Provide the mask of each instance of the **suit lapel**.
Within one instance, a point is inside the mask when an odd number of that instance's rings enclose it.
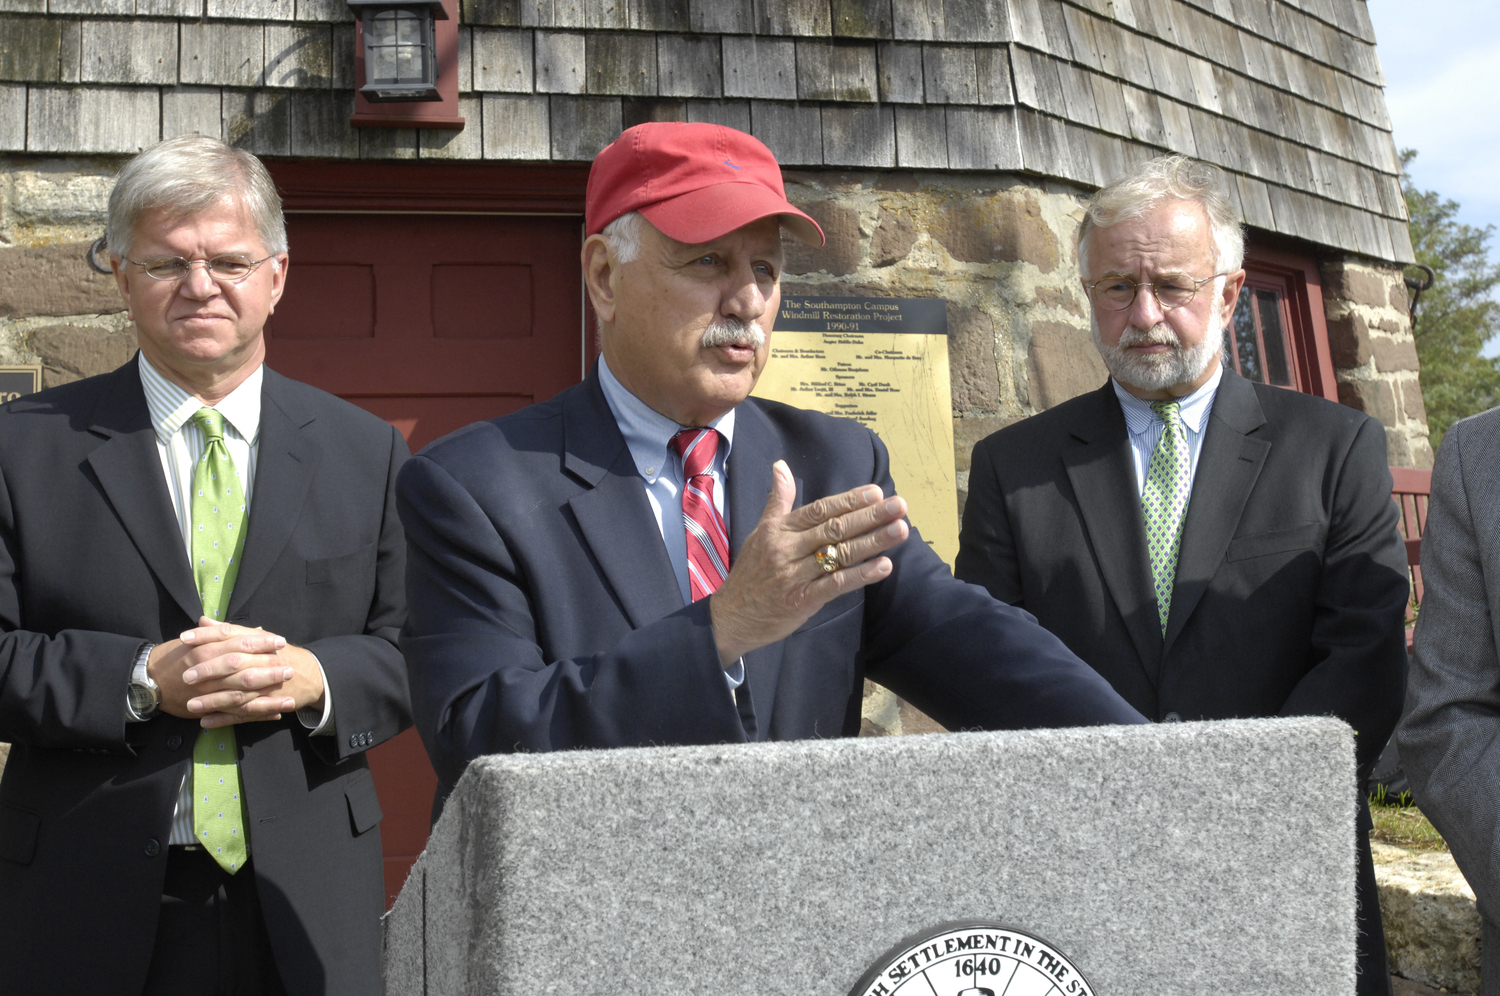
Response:
[[[726,506],[728,510],[732,559],[736,558],[745,540],[759,522],[770,494],[773,480],[772,464],[783,456],[776,431],[754,400],[748,400],[736,407],[734,438],[726,468],[727,480]],[[781,640],[753,651],[745,657],[746,678],[753,710],[753,726],[746,726],[753,739],[766,740],[770,734],[773,708],[786,641]],[[799,507],[804,500],[802,479],[797,478],[793,507]]]
[[[1246,503],[1271,448],[1270,442],[1248,435],[1266,421],[1251,383],[1226,370],[1215,397],[1201,449],[1184,524],[1166,640],[1167,652],[1181,632],[1223,560],[1229,542],[1237,530]]]
[[[1126,422],[1110,382],[1094,395],[1095,404],[1081,408],[1070,430],[1075,445],[1064,452],[1064,463],[1079,507],[1084,526],[1106,584],[1126,626],[1147,676],[1156,684],[1160,668],[1162,641],[1141,510]]]
[[[108,439],[87,458],[106,496],[147,565],[188,618],[196,622],[202,612],[201,601],[167,486],[136,363],[130,363],[111,374],[91,418],[91,431]]]
[[[596,368],[579,388],[569,391],[564,400],[564,468],[591,489],[569,499],[569,504],[592,553],[633,626],[639,628],[683,607],[683,599],[638,471],[600,388]]]
[[[235,620],[267,576],[293,535],[321,457],[321,446],[303,431],[314,419],[286,390],[286,380],[268,368],[264,372],[258,450],[249,521],[240,568],[231,598],[227,619]]]

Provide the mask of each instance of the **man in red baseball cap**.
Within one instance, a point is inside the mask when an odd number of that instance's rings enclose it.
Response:
[[[952,728],[1054,726],[1145,721],[1029,615],[957,581],[925,543],[913,538],[880,441],[860,424],[748,396],[765,364],[779,303],[783,229],[814,246],[823,243],[817,223],[787,201],[778,165],[769,150],[750,135],[709,124],[651,123],[630,128],[595,159],[588,186],[582,274],[599,323],[601,358],[584,382],[548,401],[444,438],[407,463],[398,482],[398,506],[407,531],[409,619],[403,640],[418,726],[439,775],[439,806],[473,756],[500,751],[800,738],[858,733],[864,676],[888,685]]]

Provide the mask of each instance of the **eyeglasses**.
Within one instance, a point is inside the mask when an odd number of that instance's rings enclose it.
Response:
[[[171,281],[185,278],[195,264],[202,263],[209,275],[219,281],[237,283],[245,279],[263,263],[274,258],[274,254],[258,260],[252,260],[239,254],[225,254],[205,260],[191,260],[178,256],[164,256],[152,257],[142,261],[126,260],[143,268],[148,276],[158,280]]]
[[[1193,300],[1201,284],[1228,274],[1216,274],[1206,278],[1196,279],[1181,273],[1164,274],[1150,282],[1137,282],[1121,276],[1107,277],[1088,286],[1088,294],[1095,304],[1112,311],[1124,311],[1132,306],[1140,287],[1149,286],[1162,310],[1167,311],[1185,306]]]

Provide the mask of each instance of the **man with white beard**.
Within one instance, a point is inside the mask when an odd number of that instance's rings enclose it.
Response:
[[[581,259],[585,286],[599,321],[601,358],[584,382],[516,414],[474,425],[434,443],[407,464],[398,481],[398,510],[408,530],[408,622],[404,635],[417,726],[439,776],[438,809],[472,758],[492,752],[826,737],[858,733],[864,677],[886,684],[952,728],[1008,728],[1145,722],[1101,678],[1026,614],[958,581],[908,524],[880,441],[860,424],[748,396],[765,364],[779,301],[783,230],[816,246],[823,241],[815,222],[786,201],[779,167],[768,149],[749,135],[710,124],[652,123],[630,128],[596,158],[590,173]]]
[[[1295,715],[1334,715],[1355,728],[1361,785],[1399,718],[1405,678],[1404,614],[1408,580],[1381,424],[1360,412],[1317,397],[1246,381],[1221,363],[1225,324],[1243,284],[1243,236],[1218,168],[1174,155],[1146,162],[1093,196],[1079,232],[1078,256],[1082,283],[1091,305],[1094,341],[1112,376],[1102,388],[1003,429],[975,446],[956,574],[1031,612],[1140,711],[1156,721]],[[1368,842],[1369,816],[1362,797],[1358,806],[1359,994],[1391,993]],[[1268,772],[1268,785],[1247,804],[1254,808],[1274,798],[1275,772]]]

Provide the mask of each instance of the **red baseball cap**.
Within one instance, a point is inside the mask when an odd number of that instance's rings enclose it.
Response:
[[[693,244],[709,242],[754,221],[774,215],[796,238],[813,245],[824,245],[823,232],[814,220],[786,200],[780,168],[769,148],[754,137],[728,127],[705,123],[649,122],[629,128],[597,155],[590,170],[586,200],[586,234],[595,235],[611,222],[632,211],[638,211],[660,231],[677,241]]]

